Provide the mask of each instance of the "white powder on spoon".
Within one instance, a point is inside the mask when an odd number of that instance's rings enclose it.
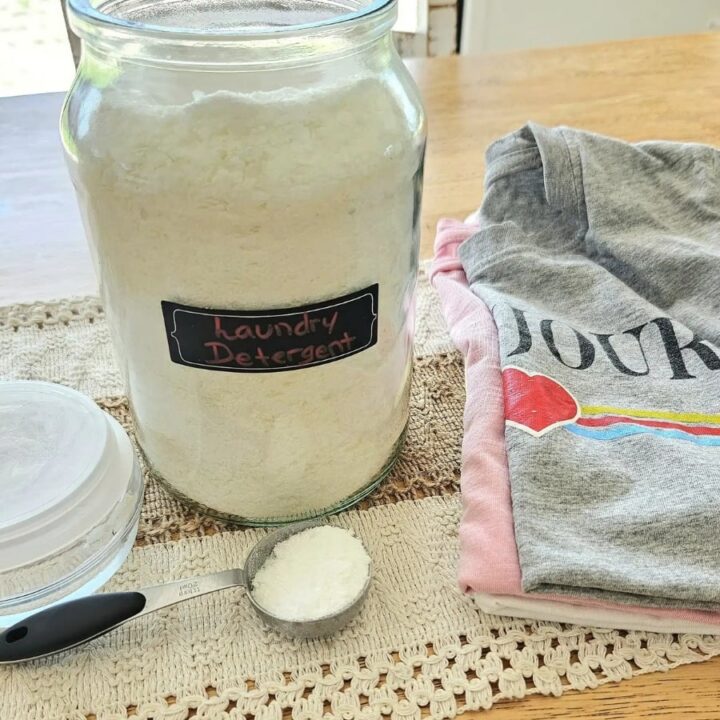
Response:
[[[300,532],[277,544],[272,553],[255,575],[252,585],[252,595],[256,602],[271,615],[287,621],[311,621],[335,614],[349,606],[362,592],[370,573],[370,559],[361,541],[349,531],[336,527],[323,525]]]

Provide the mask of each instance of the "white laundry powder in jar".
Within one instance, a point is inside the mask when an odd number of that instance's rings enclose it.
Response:
[[[290,519],[336,507],[362,492],[386,467],[396,452],[407,420],[412,358],[412,311],[418,245],[413,237],[421,131],[410,133],[407,107],[380,78],[362,78],[319,91],[282,90],[244,94],[218,90],[181,103],[132,93],[133,77],[104,89],[85,129],[74,139],[72,171],[99,269],[105,303],[127,385],[139,442],[153,471],[178,493],[210,510],[251,521]],[[331,363],[282,372],[253,373],[213,371],[172,362],[160,302],[167,301],[197,308],[260,310],[292,308],[346,295],[378,284],[377,344]]]
[[[348,530],[331,526],[319,526],[302,531],[277,544],[272,553],[257,572],[252,583],[252,594],[255,601],[270,614],[282,620],[300,622],[315,620],[336,614],[350,606],[362,593],[368,580],[370,569],[370,559],[361,541]]]

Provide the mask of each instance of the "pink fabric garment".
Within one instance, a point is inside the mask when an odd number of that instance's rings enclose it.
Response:
[[[521,573],[515,538],[508,466],[505,445],[505,411],[497,329],[489,309],[470,289],[457,252],[460,245],[480,229],[478,225],[445,218],[438,223],[434,257],[429,278],[437,291],[452,340],[465,359],[466,402],[464,414],[464,435],[462,448],[461,487],[464,508],[459,530],[460,543],[459,582],[463,592],[514,596],[559,602],[717,625],[720,621],[720,612],[678,609],[641,607],[565,596],[527,594],[522,592]]]
[[[460,543],[459,582],[464,592],[484,591],[496,594],[516,594],[521,586],[520,568],[515,541],[505,441],[504,401],[496,326],[488,307],[469,288],[456,250],[463,241],[479,230],[479,226],[451,220],[440,220],[430,278],[439,295],[452,341],[465,358],[466,401],[465,405],[461,484],[464,511],[459,530]]]

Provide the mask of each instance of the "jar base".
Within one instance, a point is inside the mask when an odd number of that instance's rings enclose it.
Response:
[[[365,498],[385,480],[396,463],[404,443],[407,432],[407,423],[394,446],[386,463],[370,482],[352,495],[335,505],[301,514],[283,517],[264,519],[247,518],[222,512],[209,507],[190,498],[178,490],[168,481],[158,473],[152,470],[152,466],[143,450],[139,448],[148,476],[158,482],[168,493],[176,498],[189,508],[211,517],[232,525],[252,527],[268,527],[277,526],[299,521],[329,516],[347,510]]]

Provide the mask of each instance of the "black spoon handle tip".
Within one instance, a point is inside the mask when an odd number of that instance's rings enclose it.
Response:
[[[116,593],[103,593],[61,603],[31,615],[0,633],[0,663],[21,662],[63,651],[97,637],[105,633],[141,612],[146,604],[146,597],[138,592],[120,592]]]

